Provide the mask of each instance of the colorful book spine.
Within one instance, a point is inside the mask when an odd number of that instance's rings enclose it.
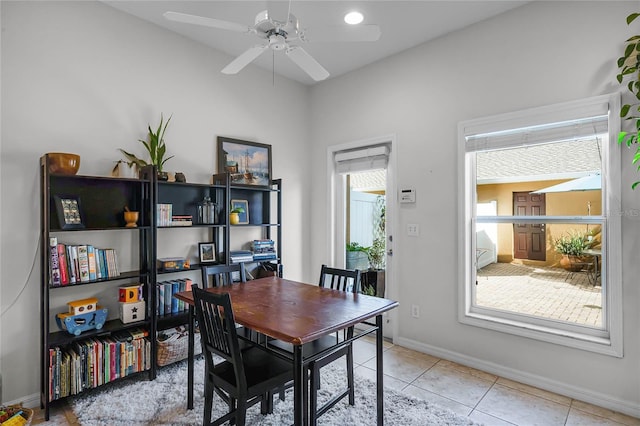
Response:
[[[164,299],[165,295],[164,294],[165,290],[164,285],[160,284],[157,287],[158,294],[157,299],[157,309],[158,315],[163,316],[165,315],[164,303]]]
[[[80,282],[86,282],[90,281],[89,274],[89,267],[88,260],[87,245],[79,245],[77,248],[78,258],[78,262],[80,277]]]
[[[175,301],[176,299],[178,303],[178,312],[181,312],[185,311],[185,302],[182,300],[177,299],[174,297]],[[186,287],[186,281],[183,279],[179,279],[181,280],[178,280],[179,287],[178,291],[181,292],[185,291]]]
[[[179,300],[173,296],[180,291],[180,285],[178,281],[174,281],[171,283],[172,287],[171,309],[171,314],[175,314],[179,313]]]
[[[57,248],[58,254],[58,258],[60,270],[60,279],[62,285],[69,285],[69,277],[68,264],[66,254],[66,248],[64,244],[58,243]]]
[[[51,237],[49,242],[50,250],[50,282],[52,286],[56,287],[61,285],[60,269],[59,264],[58,249],[57,245],[58,245],[56,237]]]
[[[104,279],[109,278],[108,272],[106,267],[106,263],[105,250],[103,249],[98,249],[98,259],[101,276]]]
[[[89,274],[89,279],[92,280],[96,280],[97,278],[97,267],[96,263],[95,250],[94,246],[90,245],[87,245],[88,266]]]
[[[76,272],[75,267],[74,250],[75,246],[69,245],[66,246],[67,256],[68,269],[69,275],[69,280],[70,284],[75,284],[76,282]]]
[[[165,288],[165,294],[164,303],[165,315],[167,315],[171,314],[171,310],[172,290],[172,285],[166,281],[162,283]]]

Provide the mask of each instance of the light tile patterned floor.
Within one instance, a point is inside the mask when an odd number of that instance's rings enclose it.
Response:
[[[517,425],[566,426],[615,425],[640,426],[640,420],[602,408],[506,379],[468,367],[395,345],[386,342],[384,356],[385,386],[434,403],[489,426]],[[362,339],[355,342],[354,357],[357,364],[355,374],[375,380],[375,346],[372,340]],[[64,405],[52,411],[50,422],[44,422],[42,411],[36,412],[33,424],[62,426],[79,424],[69,407]],[[337,363],[345,362],[339,359]]]
[[[599,280],[593,284],[586,271],[570,273],[561,268],[531,266],[507,263],[494,263],[481,268],[478,272],[476,291],[476,304],[480,306],[510,311],[591,326],[602,327],[602,288]]]

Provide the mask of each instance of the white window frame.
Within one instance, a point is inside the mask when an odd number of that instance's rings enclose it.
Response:
[[[459,189],[459,260],[458,318],[461,323],[617,357],[623,357],[621,235],[621,176],[620,149],[617,145],[617,135],[620,130],[620,97],[618,93],[461,122],[458,127]],[[590,327],[508,313],[473,305],[473,295],[476,278],[475,233],[476,175],[474,153],[467,152],[467,140],[469,136],[572,120],[592,116],[593,111],[603,111],[608,111],[608,145],[603,148],[602,174],[603,194],[602,223],[603,249],[607,251],[603,257],[603,329],[595,331]],[[538,217],[526,219],[527,223],[538,222],[550,223],[554,221],[567,222],[568,217]],[[515,222],[514,217],[501,217],[505,220]]]

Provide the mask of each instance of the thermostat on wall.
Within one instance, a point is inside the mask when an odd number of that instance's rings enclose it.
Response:
[[[400,192],[400,203],[415,203],[416,199],[416,190],[414,189],[402,189]]]

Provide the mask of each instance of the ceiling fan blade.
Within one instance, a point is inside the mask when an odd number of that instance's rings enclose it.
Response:
[[[223,68],[221,72],[225,74],[236,74],[240,71],[264,52],[268,47],[268,45],[257,45],[247,50]]]
[[[163,15],[165,19],[172,21],[197,25],[216,28],[238,32],[245,32],[243,33],[251,32],[252,28],[245,25],[227,21],[182,13],[178,12],[167,11]]]
[[[323,67],[311,56],[302,48],[297,46],[287,48],[286,53],[291,59],[291,60],[316,81],[322,81],[329,77],[329,72]]]
[[[380,26],[372,24],[370,25],[346,26],[335,26],[309,29],[304,31],[304,40],[311,42],[367,42],[379,40],[381,33]]]

